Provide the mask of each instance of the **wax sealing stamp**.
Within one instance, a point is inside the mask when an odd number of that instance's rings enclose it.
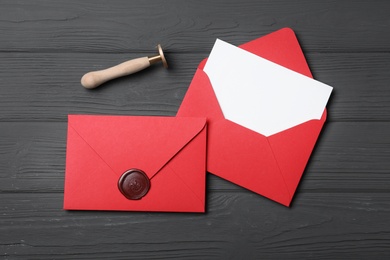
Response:
[[[160,44],[157,45],[158,54],[153,56],[143,57],[130,60],[124,62],[115,66],[105,69],[97,71],[88,72],[82,77],[81,82],[82,86],[88,89],[92,89],[97,87],[102,84],[110,80],[135,73],[144,69],[148,67],[153,64],[157,63],[161,61],[164,67],[168,69],[168,65],[163,52],[162,48]]]

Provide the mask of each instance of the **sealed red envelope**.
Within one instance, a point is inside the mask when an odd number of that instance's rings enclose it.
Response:
[[[110,210],[133,211],[186,212],[205,212],[206,136],[206,120],[202,118],[149,117],[141,116],[112,116],[68,115],[68,128],[64,200],[64,209],[71,210]]]
[[[284,205],[289,206],[326,118],[326,109],[320,111],[319,119],[309,120],[284,130],[268,135],[264,135],[225,118],[210,80],[204,69],[206,59],[199,66],[176,116],[188,116],[207,117],[208,127],[207,152],[207,168],[209,172]],[[312,76],[294,32],[290,28],[285,28],[242,45],[239,47],[267,60],[304,75],[308,77]]]

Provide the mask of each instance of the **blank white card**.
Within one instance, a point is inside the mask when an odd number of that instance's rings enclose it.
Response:
[[[281,66],[221,40],[217,39],[204,68],[209,78],[225,118],[266,136],[272,135],[300,124],[313,119],[320,119],[327,103],[333,88],[325,84]]]

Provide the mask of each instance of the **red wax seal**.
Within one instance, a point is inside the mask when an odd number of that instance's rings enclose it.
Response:
[[[134,200],[138,200],[142,198],[142,197],[146,195],[150,188],[150,181],[146,174],[141,170],[137,169],[130,169],[123,173],[118,182],[118,187],[120,191],[127,199]]]

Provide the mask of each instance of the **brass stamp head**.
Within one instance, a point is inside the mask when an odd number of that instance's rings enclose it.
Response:
[[[148,57],[149,59],[150,64],[153,64],[162,61],[164,67],[167,68],[168,68],[168,64],[164,55],[162,48],[160,44],[157,45],[157,49],[159,53],[159,54],[155,56],[152,56]]]

